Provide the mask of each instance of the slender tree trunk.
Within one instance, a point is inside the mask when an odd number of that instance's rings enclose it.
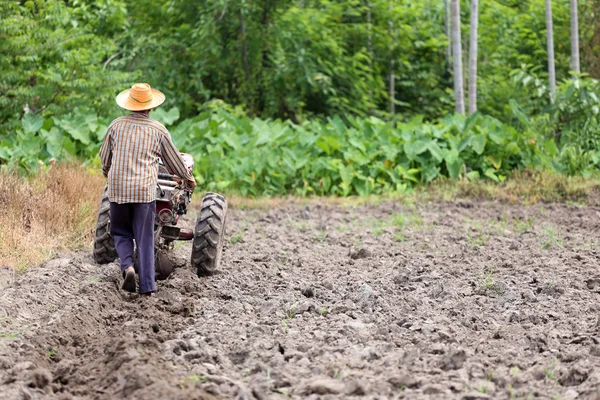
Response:
[[[390,84],[389,88],[390,106],[390,113],[393,117],[395,114],[395,59],[394,61],[395,53],[395,47],[396,41],[394,29],[394,23],[393,18],[390,17],[389,23],[390,31],[390,35],[392,39],[390,47],[390,51],[391,55],[390,60]],[[389,10],[391,11],[393,8],[393,4],[394,0],[389,1]]]
[[[556,90],[556,75],[555,71],[554,48],[553,26],[552,13],[552,9],[551,0],[546,0],[546,17],[547,39],[548,67],[550,93],[551,101],[554,102]]]
[[[372,6],[369,0],[367,2],[367,48],[369,59],[369,70],[372,77],[373,73],[373,63],[374,55],[373,57],[372,36]],[[373,88],[369,86],[369,99],[372,105],[373,103]]]
[[[445,9],[444,16],[445,32],[447,39],[448,43],[446,49],[446,58],[448,71],[451,76],[452,74],[452,51],[451,28],[451,24],[450,22],[451,18],[450,5],[449,0],[444,0],[444,11]]]
[[[571,67],[574,72],[579,73],[581,72],[580,65],[579,32],[578,9],[578,4],[577,0],[570,0],[571,22],[571,52],[572,54]]]
[[[454,76],[454,87],[456,108],[456,112],[463,115],[465,114],[465,108],[463,78],[462,53],[461,33],[460,22],[460,5],[459,0],[451,0],[452,22],[452,38],[453,54]]]
[[[241,47],[241,51],[242,65],[247,83],[249,83],[250,76],[249,72],[248,55],[248,47],[246,33],[246,27],[245,23],[244,12],[241,8],[239,13],[240,27],[240,31],[242,42]]]
[[[468,86],[469,84],[468,96],[469,100],[468,105],[469,114],[474,114],[477,110],[477,81],[478,59],[478,0],[471,0],[470,32],[469,59],[469,73]]]

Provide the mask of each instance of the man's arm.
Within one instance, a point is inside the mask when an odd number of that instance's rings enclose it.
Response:
[[[164,133],[161,142],[161,150],[163,162],[168,170],[173,174],[178,176],[187,181],[193,189],[196,185],[195,179],[188,169],[179,152],[173,143],[169,133]]]
[[[102,168],[104,176],[107,177],[111,166],[112,158],[112,131],[110,127],[106,135],[102,146],[99,153],[102,165]]]

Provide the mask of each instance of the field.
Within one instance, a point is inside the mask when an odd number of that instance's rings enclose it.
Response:
[[[354,397],[372,399],[600,399],[599,297],[600,293],[598,207],[573,204],[513,205],[490,201],[428,201],[416,196],[416,200],[361,204],[306,201],[272,201],[259,208],[237,206],[230,210],[226,246],[221,273],[199,280],[189,268],[189,245],[178,246],[173,256],[180,264],[171,279],[160,283],[157,297],[146,299],[120,292],[118,265],[95,266],[88,251],[65,253],[39,267],[17,272],[11,269],[0,269],[0,399],[136,399],[159,398],[182,399],[340,399]]]

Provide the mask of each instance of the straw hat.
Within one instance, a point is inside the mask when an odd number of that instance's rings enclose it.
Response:
[[[148,83],[136,83],[131,88],[119,93],[116,99],[117,104],[122,108],[132,111],[139,111],[151,109],[159,106],[165,101],[165,97],[163,93],[155,89],[152,89]]]

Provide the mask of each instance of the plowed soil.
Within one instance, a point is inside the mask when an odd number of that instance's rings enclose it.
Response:
[[[180,265],[169,280],[160,282],[158,295],[149,299],[121,292],[118,264],[95,265],[88,251],[65,255],[22,274],[0,269],[0,399],[337,399],[356,398],[379,399],[600,399],[600,221],[598,209],[557,204],[514,206],[490,202],[436,202],[411,205],[396,203],[351,207],[310,205],[291,202],[265,210],[230,209],[225,253],[220,274],[198,279],[188,264],[190,245],[184,243],[172,254]]]

